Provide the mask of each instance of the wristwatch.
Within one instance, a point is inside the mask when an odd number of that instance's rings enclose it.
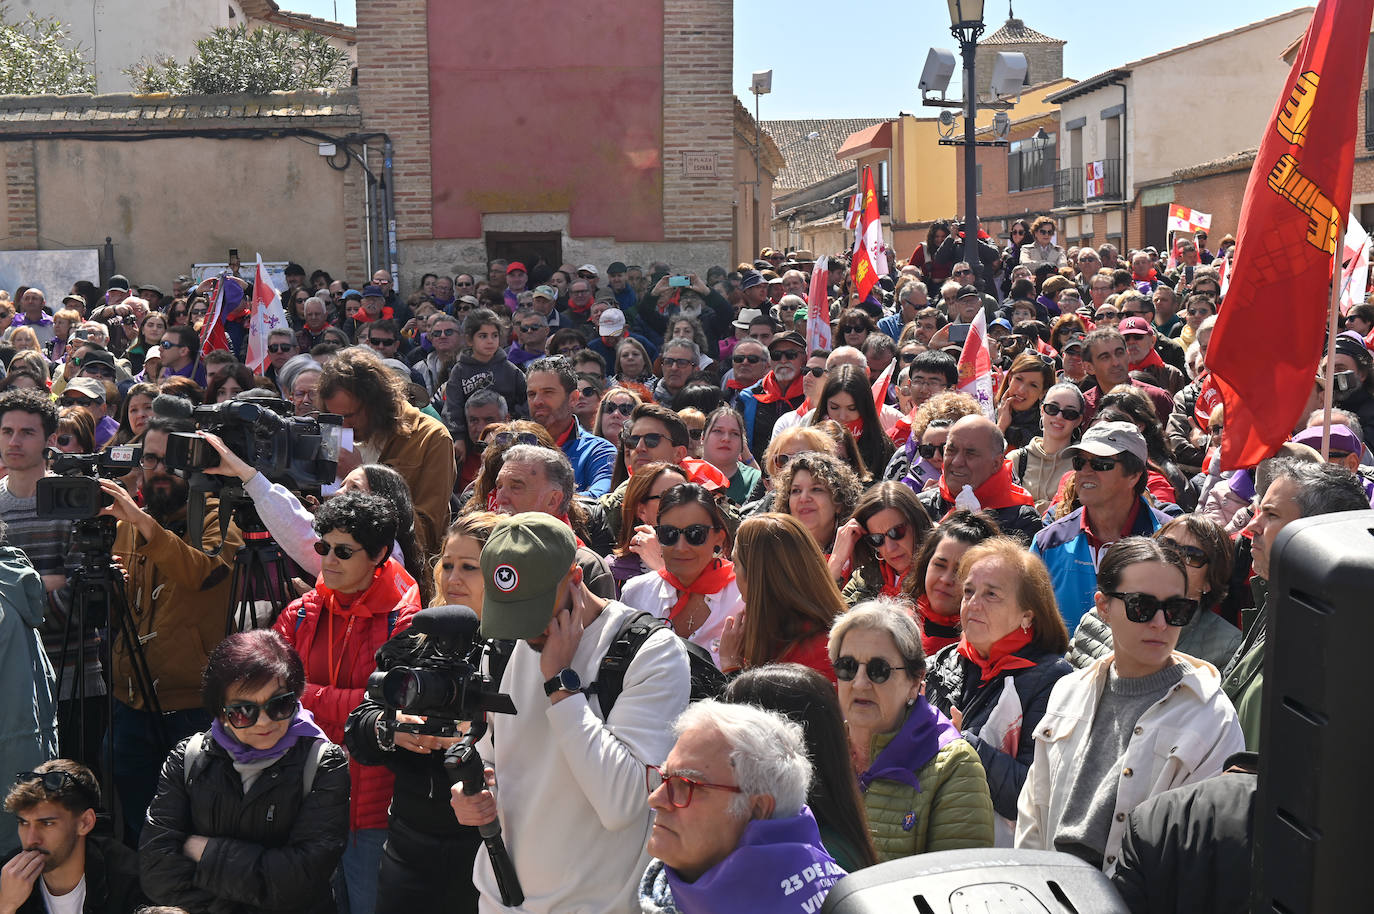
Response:
[[[544,689],[546,696],[552,696],[555,692],[564,691],[574,693],[582,691],[582,684],[579,676],[573,669],[565,668],[544,683]]]

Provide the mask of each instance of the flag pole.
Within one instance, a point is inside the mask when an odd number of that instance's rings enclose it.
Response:
[[[1323,414],[1323,429],[1321,447],[1321,456],[1324,462],[1329,459],[1334,387],[1334,360],[1336,353],[1336,343],[1339,327],[1339,308],[1341,293],[1342,263],[1343,241],[1337,241],[1337,247],[1332,256],[1333,265],[1328,319],[1326,363],[1324,373]],[[1341,219],[1336,236],[1339,240],[1344,238],[1345,220]]]

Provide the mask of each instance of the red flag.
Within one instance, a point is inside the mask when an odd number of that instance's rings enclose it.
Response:
[[[875,409],[879,414],[886,402],[887,395],[898,359],[894,358],[872,384],[871,388]]]
[[[1311,392],[1322,351],[1328,313],[1332,258],[1341,242],[1341,214],[1348,211],[1351,195],[1357,108],[1374,0],[1320,0],[1261,143],[1247,186],[1239,223],[1237,247],[1226,299],[1210,342],[1207,365],[1221,391],[1227,413],[1221,460],[1223,469],[1249,467],[1272,455],[1292,432]]]
[[[830,309],[828,297],[828,258],[823,255],[817,258],[813,266],[807,303],[807,353],[817,349],[830,349],[832,344],[832,332],[830,322]]]
[[[860,301],[867,299],[872,289],[879,279],[888,272],[886,249],[882,239],[882,230],[876,193],[871,166],[864,166],[862,184],[863,199],[859,230],[856,234],[854,249],[851,259],[851,272]]]
[[[228,273],[222,273],[216,280],[208,311],[200,332],[201,349],[200,354],[201,360],[209,351],[220,350],[230,350],[230,346],[224,326],[224,317],[228,309],[225,299]]]

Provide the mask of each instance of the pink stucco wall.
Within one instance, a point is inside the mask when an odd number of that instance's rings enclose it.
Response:
[[[434,238],[479,238],[482,212],[569,212],[569,234],[649,241],[663,239],[663,0],[526,0],[520,3],[432,3],[428,4],[433,221]]]

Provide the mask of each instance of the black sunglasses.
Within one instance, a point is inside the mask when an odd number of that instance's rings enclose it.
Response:
[[[1198,602],[1184,597],[1175,597],[1161,599],[1149,594],[1141,593],[1107,592],[1107,596],[1121,600],[1125,607],[1125,614],[1128,620],[1137,623],[1149,623],[1160,610],[1164,611],[1166,623],[1171,626],[1182,627],[1188,624],[1198,609]]]
[[[815,378],[820,378],[826,373],[826,369],[822,366],[813,366],[809,367],[803,367],[803,372]]]
[[[236,729],[245,729],[257,723],[261,711],[265,712],[269,720],[280,722],[294,716],[299,706],[299,699],[295,692],[286,692],[271,698],[261,705],[249,702],[239,702],[224,706],[222,710],[228,723]]]
[[[862,325],[844,325],[839,328],[841,333],[854,333],[863,332],[868,329]]]
[[[774,350],[770,351],[771,357],[776,360],[793,360],[801,357],[803,353],[800,349],[783,349],[781,350]]]
[[[1077,455],[1072,458],[1072,466],[1076,471],[1083,469],[1085,465],[1091,467],[1094,471],[1101,472],[1107,472],[1118,466],[1118,461],[1106,458],[1085,458]]]
[[[1202,568],[1210,564],[1210,558],[1202,548],[1195,546],[1182,544],[1169,537],[1158,537],[1161,545],[1178,553],[1189,567]]]
[[[923,459],[929,460],[937,454],[943,456],[945,444],[922,444],[917,446],[917,451]]]
[[[906,666],[893,667],[885,658],[875,657],[869,659],[863,666],[870,682],[876,685],[884,683],[888,680],[894,670],[909,670]],[[834,661],[833,666],[836,678],[841,681],[852,681],[856,678],[860,665],[856,658],[849,656],[841,656]]]
[[[634,409],[635,404],[627,402],[615,403],[607,402],[602,405],[602,414],[614,412],[618,412],[621,415],[626,417],[630,416]]]
[[[585,397],[597,397],[599,393],[596,387],[590,386],[578,388],[578,392]]]
[[[920,353],[909,353],[905,352],[900,354],[901,361],[905,364],[909,364],[915,361]]]
[[[688,545],[694,547],[700,547],[704,545],[709,535],[717,528],[712,525],[702,524],[695,524],[682,528],[670,525],[659,525],[655,527],[656,536],[662,546],[671,547],[676,545],[680,537],[685,536]]]
[[[747,361],[750,364],[756,364],[762,362],[763,358],[757,355],[734,354],[731,359],[734,364],[740,364]]]
[[[877,549],[881,547],[885,539],[896,541],[903,539],[907,535],[908,529],[906,524],[899,524],[885,532],[875,533],[867,533],[863,534],[863,538],[873,549]]]
[[[355,548],[340,544],[333,544],[332,549],[335,556],[342,560],[349,560],[353,555],[365,551],[360,548]],[[332,545],[322,540],[313,543],[314,552],[323,557],[329,555]]]
[[[397,338],[380,338],[374,336],[370,338],[370,343],[375,346],[387,346],[396,345],[398,341]]]
[[[1043,403],[1042,409],[1046,415],[1053,417],[1062,414],[1065,419],[1069,421],[1075,421],[1082,417],[1082,410],[1074,407],[1061,407],[1057,404],[1053,403]]]
[[[45,772],[25,771],[16,774],[16,784],[22,784],[39,781],[47,793],[57,793],[69,787],[81,794],[92,807],[99,806],[99,796],[93,792],[89,786],[83,783],[70,772],[59,770],[53,770]]]
[[[641,441],[650,449],[657,448],[667,436],[660,433],[649,433],[641,435],[626,434],[621,437],[627,451],[637,449]]]
[[[286,353],[292,351],[295,347],[291,344],[269,344],[268,349],[269,353]]]

